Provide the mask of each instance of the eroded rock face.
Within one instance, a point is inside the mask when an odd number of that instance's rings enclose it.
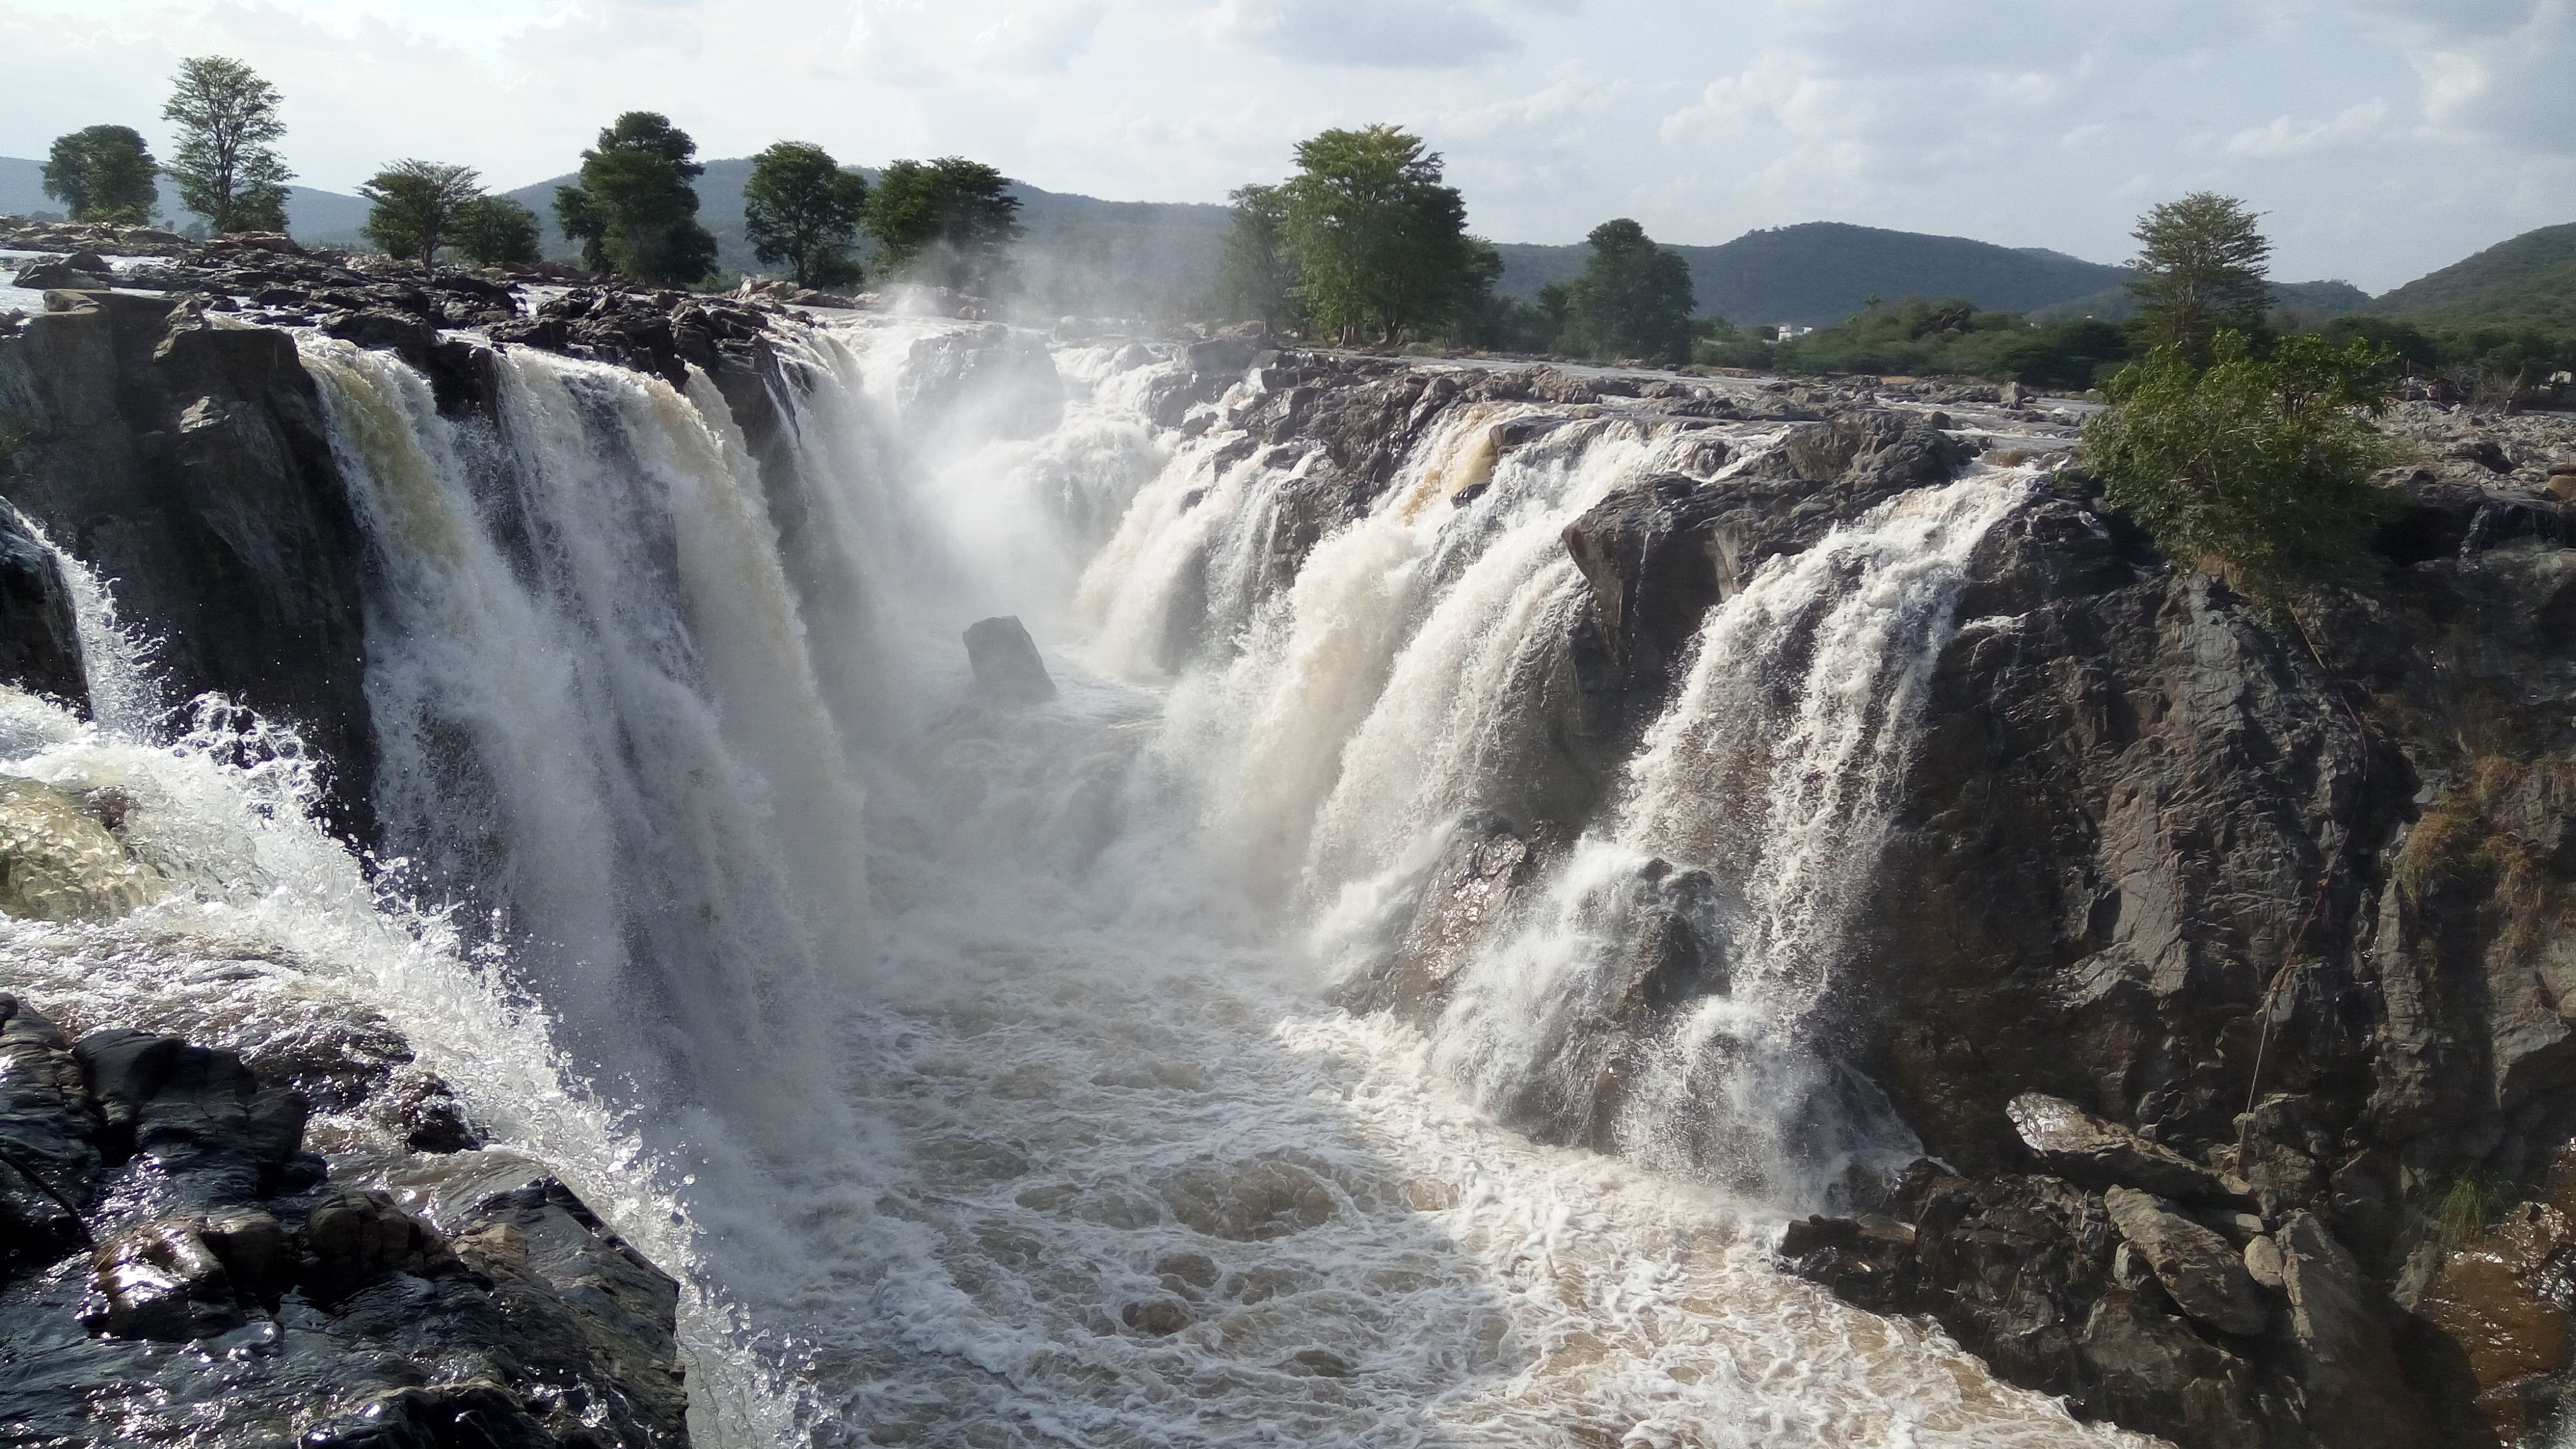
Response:
[[[54,293],[60,304],[0,340],[0,404],[28,434],[0,480],[10,500],[44,525],[55,542],[116,583],[123,614],[161,636],[156,666],[178,700],[217,690],[294,727],[333,767],[334,826],[355,834],[367,830],[372,748],[360,665],[364,655],[359,534],[328,441],[318,393],[285,332],[236,325],[195,305],[122,293]]]
[[[68,1043],[59,1028],[15,998],[0,994],[0,1326],[14,1365],[0,1380],[0,1419],[34,1442],[174,1441],[620,1449],[686,1445],[686,1397],[674,1340],[677,1284],[623,1242],[558,1181],[471,1192],[444,1222],[402,1205],[389,1192],[324,1179],[329,1167],[304,1149],[301,1094],[256,1077],[238,1054],[152,1033],[109,1028]]]
[[[89,701],[75,611],[69,588],[56,557],[33,534],[25,518],[14,508],[0,503],[0,682],[59,700],[85,712]]]

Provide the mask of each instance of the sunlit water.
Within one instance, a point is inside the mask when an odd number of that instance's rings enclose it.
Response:
[[[508,1152],[545,1162],[685,1278],[695,1429],[705,1442],[964,1445],[1895,1445],[2109,1442],[2045,1400],[1999,1387],[1939,1336],[1856,1313],[1768,1266],[1770,1234],[1852,1163],[1910,1145],[1816,1055],[1801,1022],[1840,961],[1837,928],[1905,760],[1921,677],[1946,633],[1967,551],[2026,485],[2004,473],[1903,500],[1762,575],[1710,617],[1687,680],[1564,875],[1431,1032],[1333,1011],[1323,988],[1377,949],[1459,810],[1529,806],[1544,659],[1582,597],[1559,531],[1623,481],[1703,464],[1702,436],[1615,411],[1500,453],[1491,428],[1523,408],[1453,409],[1366,517],[1325,539],[1283,588],[1264,565],[1276,510],[1312,460],[1158,432],[1139,411],[1162,361],[1100,348],[1042,353],[999,329],[868,319],[793,337],[779,401],[792,436],[764,470],[719,394],[514,349],[504,359],[496,424],[438,418],[423,381],[383,355],[306,340],[376,562],[369,691],[385,759],[386,868],[376,884],[304,819],[297,762],[163,710],[94,582],[79,581],[103,726],[13,703],[4,734],[12,772],[132,797],[129,834],[188,889],[112,927],[5,926],[10,982],[79,1025],[132,1021],[242,1041],[374,1012],[407,1034]],[[1494,1121],[1597,959],[1602,881],[1651,853],[1727,876],[1740,985],[1656,1043],[1664,1073],[1608,1155],[1536,1146]],[[1003,711],[974,701],[958,633],[1002,611],[1029,621],[1063,690],[1054,705]],[[360,1161],[367,1124],[326,1124]]]

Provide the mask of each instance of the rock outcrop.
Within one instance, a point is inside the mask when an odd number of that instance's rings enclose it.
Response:
[[[1032,639],[1016,615],[979,620],[965,631],[964,638],[977,697],[992,703],[1029,706],[1054,699],[1058,692]]]
[[[158,669],[177,698],[220,692],[294,728],[336,770],[335,825],[352,834],[366,833],[370,746],[362,676],[361,541],[332,456],[316,389],[284,332],[239,326],[196,305],[120,292],[52,293],[51,309],[0,341],[0,410],[23,435],[0,478],[9,500],[42,523],[55,542],[116,583],[125,616],[159,636]]]
[[[304,1144],[308,1094],[255,1073],[239,1054],[147,1032],[106,1028],[72,1039],[22,1000],[0,992],[0,1333],[10,1366],[0,1376],[0,1417],[28,1442],[274,1442],[343,1449],[401,1444],[656,1449],[687,1444],[686,1399],[675,1343],[676,1286],[550,1177],[484,1189],[473,1184],[509,1164],[389,1165],[411,1182],[447,1180],[453,1209],[434,1213],[347,1182]]]

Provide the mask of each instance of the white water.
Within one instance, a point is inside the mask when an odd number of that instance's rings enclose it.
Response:
[[[797,340],[789,466],[763,474],[717,393],[512,350],[497,426],[438,419],[422,381],[383,356],[307,343],[378,563],[369,690],[384,748],[390,880],[447,916],[377,891],[296,812],[292,771],[220,764],[224,741],[155,739],[140,704],[87,733],[40,711],[10,723],[10,770],[144,797],[137,837],[199,864],[192,894],[107,928],[5,927],[11,977],[42,1004],[249,1038],[278,1022],[372,1008],[406,1031],[509,1150],[545,1160],[694,1288],[686,1306],[697,1433],[708,1443],[1918,1445],[2108,1443],[1918,1330],[1857,1314],[1766,1266],[1767,1229],[1809,1189],[1757,1080],[1836,1098],[1799,1025],[1841,963],[1854,883],[1905,763],[1908,724],[1967,549],[2013,497],[2008,478],[1917,497],[1764,574],[1711,618],[1689,679],[1592,838],[1433,1035],[1331,1011],[1319,988],[1373,942],[1461,808],[1530,813],[1566,789],[1534,741],[1549,648],[1581,598],[1558,531],[1620,482],[1697,457],[1695,435],[1610,415],[1496,456],[1490,425],[1521,409],[1453,412],[1387,495],[1279,580],[1267,544],[1301,450],[1216,464],[1225,429],[1184,445],[1136,415],[1151,370],[1066,352],[1064,417],[1025,438],[1026,396],[947,397],[917,385],[964,329],[874,321]],[[1737,887],[1735,987],[1662,1045],[1669,1116],[1622,1138],[1639,1162],[1531,1144],[1486,1112],[1588,969],[1604,891],[1648,852],[1718,871]],[[1052,707],[992,712],[969,704],[959,631],[997,611],[1029,619],[1065,692]],[[1846,1114],[1820,1126],[1837,1161],[1890,1129]],[[1698,1086],[1715,1069],[1736,1100],[1715,1108]]]

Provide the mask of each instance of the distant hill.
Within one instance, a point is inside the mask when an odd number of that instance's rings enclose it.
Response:
[[[2363,311],[2371,305],[2370,295],[2347,281],[2331,280],[2304,282],[2273,282],[2271,288],[2273,305],[2326,317],[2341,316]],[[2098,293],[2030,310],[2031,318],[2044,321],[2089,317],[2112,322],[2126,321],[2138,311],[2138,300],[2122,284]]]
[[[2372,313],[2426,322],[2459,323],[2486,322],[2525,323],[2563,332],[2576,332],[2576,223],[2533,230],[2487,249],[2377,298],[2368,309]]]
[[[1841,322],[1866,306],[1869,300],[1964,298],[1988,309],[2028,310],[2104,292],[2125,281],[2126,270],[2042,249],[2014,249],[1968,239],[1822,222],[1751,232],[1721,246],[1674,246],[1691,266],[1699,312],[1741,323],[1791,323],[1817,327]],[[1532,300],[1544,285],[1580,275],[1589,248],[1504,245],[1505,274],[1499,291]]]

